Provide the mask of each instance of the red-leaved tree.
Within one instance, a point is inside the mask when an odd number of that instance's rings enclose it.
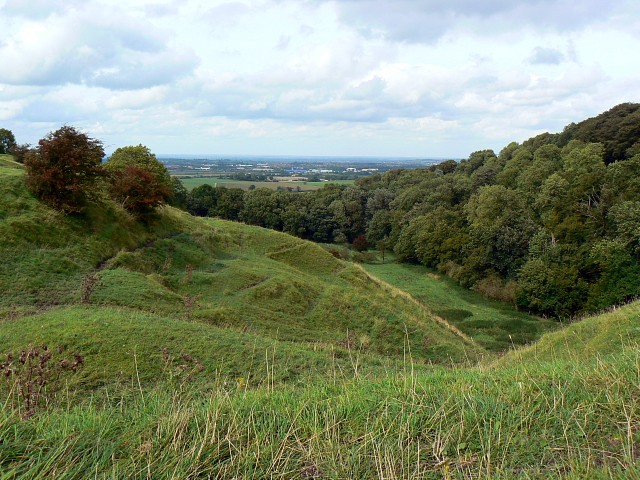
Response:
[[[105,172],[101,164],[104,153],[102,142],[92,138],[70,126],[64,126],[40,140],[37,147],[26,153],[25,160],[26,173],[25,182],[28,190],[50,206],[68,213],[78,212],[82,210],[88,199],[95,190],[95,184],[100,177],[104,176]]]
[[[121,170],[117,170],[113,175],[111,191],[115,199],[121,202],[122,206],[138,217],[144,217],[153,212],[155,207],[160,205],[170,197],[171,193],[170,187],[157,175],[143,168],[134,165],[130,165]]]
[[[143,218],[149,216],[157,206],[167,202],[174,195],[173,182],[166,168],[146,146],[140,145],[117,148],[104,166],[111,175],[111,194],[113,198],[121,203],[123,207],[139,218]]]

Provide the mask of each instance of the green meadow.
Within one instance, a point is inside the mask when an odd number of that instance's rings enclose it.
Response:
[[[525,345],[534,342],[545,332],[559,328],[559,322],[532,316],[522,312],[518,312],[510,305],[489,299],[473,291],[460,286],[452,279],[419,265],[388,263],[373,263],[364,265],[367,271],[411,295],[433,313],[455,326],[488,350],[496,352],[506,351],[512,347]]]
[[[535,317],[468,291],[424,268],[389,263],[360,265],[339,259],[320,246],[282,233],[217,219],[197,218],[165,206],[147,223],[138,222],[112,201],[97,199],[83,215],[66,216],[42,205],[23,188],[21,167],[5,157],[0,162],[0,371],[0,479],[152,478],[301,479],[458,479],[639,478],[640,437],[640,308],[636,302],[566,326]]]

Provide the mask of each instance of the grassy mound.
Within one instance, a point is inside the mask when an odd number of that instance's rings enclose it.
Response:
[[[21,175],[0,175],[0,234],[4,240],[0,246],[0,254],[5,260],[0,267],[0,314],[11,320],[3,337],[4,344],[16,349],[34,342],[57,343],[56,329],[42,328],[36,336],[18,333],[32,324],[55,325],[57,329],[68,330],[63,317],[68,314],[72,328],[80,328],[83,316],[113,325],[109,355],[131,358],[130,335],[143,344],[153,344],[156,350],[144,352],[149,359],[159,356],[161,332],[152,328],[141,328],[134,333],[120,326],[124,315],[138,320],[137,325],[160,323],[163,331],[188,328],[189,335],[206,337],[213,331],[228,343],[203,345],[191,353],[215,362],[216,356],[222,361],[236,338],[238,344],[247,344],[247,338],[260,339],[261,348],[275,342],[291,349],[293,359],[304,349],[314,361],[301,360],[300,372],[313,361],[327,370],[337,350],[400,360],[410,355],[417,364],[478,362],[486,353],[482,348],[438,322],[412,302],[392,294],[354,266],[338,260],[317,245],[284,234],[232,222],[192,217],[168,206],[147,226],[136,222],[115,205],[107,201],[93,205],[82,216],[65,216],[44,206],[24,190]],[[76,345],[80,354],[90,355],[94,343],[108,333],[84,331],[88,342]],[[246,376],[248,371],[239,360],[222,369],[231,375]],[[84,308],[56,309],[41,316],[40,310],[82,304]],[[147,379],[146,363],[138,374]]]
[[[73,306],[54,309],[48,312],[4,321],[0,330],[0,344],[6,352],[13,352],[16,358],[24,347],[47,345],[52,352],[60,348],[70,355],[78,353],[84,357],[83,370],[72,376],[73,386],[83,393],[104,387],[112,389],[129,386],[147,388],[171,378],[186,379],[187,375],[205,385],[220,382],[234,383],[241,380],[244,386],[254,388],[259,386],[304,383],[313,378],[343,379],[361,375],[380,375],[397,369],[400,363],[355,350],[351,352],[339,346],[316,344],[312,345],[274,340],[266,337],[194,322],[181,321],[132,309],[88,306]]]
[[[640,300],[592,317],[587,318],[570,325],[560,331],[546,334],[536,343],[528,347],[510,352],[498,361],[497,365],[515,365],[534,362],[550,362],[558,360],[569,360],[577,362],[585,361],[596,357],[600,358],[613,354],[617,354],[626,349],[637,351],[640,344]]]

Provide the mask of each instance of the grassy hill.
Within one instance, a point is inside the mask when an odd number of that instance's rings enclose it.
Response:
[[[325,380],[248,389],[238,381],[204,388],[172,377],[154,387],[96,396],[79,403],[70,402],[24,421],[5,406],[0,412],[0,436],[11,441],[0,443],[0,462],[4,478],[275,478],[287,479],[324,478],[400,479],[509,478],[634,479],[640,475],[637,459],[640,436],[638,429],[638,349],[625,351],[606,362],[593,360],[526,363],[489,370],[435,367],[429,371],[398,371],[395,376]],[[280,358],[272,365],[278,370]]]
[[[640,301],[636,301],[627,305],[615,308],[601,314],[583,319],[556,332],[546,334],[536,343],[528,347],[510,352],[498,361],[498,365],[516,365],[524,363],[563,361],[583,362],[589,360],[605,358],[615,354],[619,354],[626,350],[637,351],[640,343]]]
[[[498,359],[486,349],[499,350],[510,334],[528,344],[550,327],[549,322],[518,314],[506,307],[466,295],[421,270],[383,265],[360,267],[337,259],[319,246],[280,233],[219,220],[195,218],[166,207],[150,225],[139,224],[110,202],[96,204],[82,216],[66,217],[41,205],[23,189],[19,166],[0,157],[0,323],[0,354],[0,379],[0,479],[70,478],[269,478],[296,479],[639,478],[640,441],[639,303],[632,304],[542,336],[542,340]]]
[[[63,345],[86,356],[88,385],[130,382],[135,358],[143,381],[150,385],[161,370],[162,349],[199,358],[208,372],[263,383],[266,363],[265,352],[279,360],[275,378],[284,381],[314,372],[362,372],[403,361],[410,354],[416,364],[446,363],[475,363],[488,353],[459,332],[438,321],[414,303],[379,285],[353,264],[342,262],[319,246],[281,233],[236,223],[194,217],[166,206],[148,226],[136,222],[110,202],[93,205],[84,215],[70,218],[45,207],[24,190],[20,170],[0,176],[0,228],[2,264],[0,268],[0,312],[5,318],[0,336],[2,349],[16,351],[32,344]],[[352,365],[352,356],[357,355],[357,367]],[[17,170],[7,162],[6,170]],[[90,366],[100,364],[101,372]]]

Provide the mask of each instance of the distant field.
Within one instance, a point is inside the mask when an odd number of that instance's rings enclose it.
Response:
[[[310,182],[298,181],[276,182],[242,181],[225,178],[214,177],[179,177],[187,190],[191,190],[199,186],[206,184],[214,186],[224,186],[228,188],[240,188],[247,191],[252,184],[257,188],[267,188],[275,190],[279,187],[285,188],[289,187],[295,190],[299,187],[301,191],[314,191],[329,183],[342,184],[353,184],[354,180],[340,180],[325,182]]]
[[[542,334],[557,329],[560,325],[556,322],[532,316],[515,310],[510,305],[488,299],[477,293],[460,286],[454,281],[442,275],[437,274],[422,266],[392,263],[384,264],[363,264],[364,268],[372,274],[398,288],[407,292],[424,304],[431,312],[447,320],[484,347],[495,352],[507,350],[511,347],[530,343],[539,339]]]

